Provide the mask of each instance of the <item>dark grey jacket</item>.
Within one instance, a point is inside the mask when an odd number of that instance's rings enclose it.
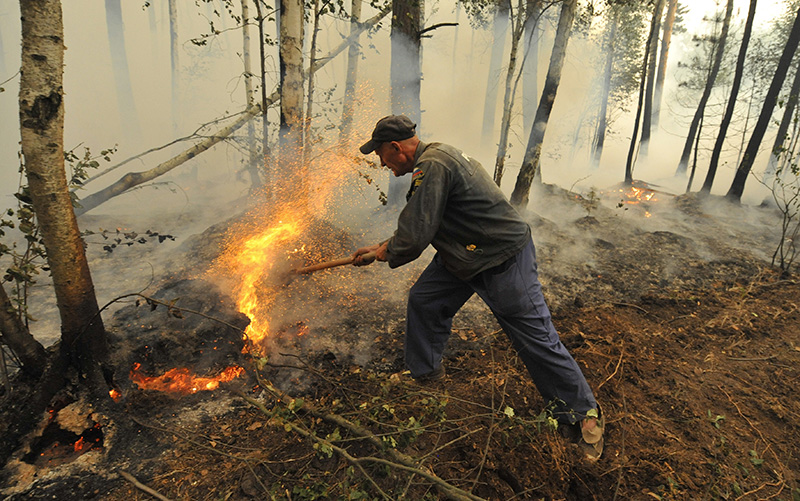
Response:
[[[530,228],[480,164],[454,147],[439,143],[420,143],[417,148],[408,202],[399,217],[397,230],[388,243],[388,263],[392,269],[416,259],[430,243],[439,253],[448,271],[467,281],[482,271],[500,264],[517,254],[530,239]]]

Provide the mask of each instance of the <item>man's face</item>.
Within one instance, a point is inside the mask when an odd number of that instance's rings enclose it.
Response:
[[[375,151],[381,161],[381,165],[389,168],[396,177],[402,176],[412,171],[414,162],[412,158],[405,154],[401,145],[397,142],[384,142]]]

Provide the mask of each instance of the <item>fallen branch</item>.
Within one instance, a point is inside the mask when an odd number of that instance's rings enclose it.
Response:
[[[132,475],[122,470],[118,470],[118,473],[126,480],[131,483],[137,488],[150,495],[162,501],[171,501],[170,499],[162,495],[153,489],[144,484],[140,482]]]
[[[369,481],[378,488],[371,477],[362,469],[363,463],[374,463],[379,464],[418,475],[432,482],[439,491],[448,498],[457,501],[481,501],[482,499],[449,483],[430,472],[420,468],[416,464],[410,457],[396,450],[387,448],[380,440],[367,430],[339,416],[317,410],[307,402],[298,405],[296,400],[259,378],[260,385],[269,392],[279,401],[285,405],[296,415],[301,410],[317,417],[338,425],[355,433],[392,457],[392,460],[371,456],[355,457],[344,449],[298,425],[284,420],[281,424],[288,430],[294,431],[307,438],[335,452],[347,461],[359,468]],[[280,419],[267,409],[263,403],[240,392],[235,393],[267,416]]]

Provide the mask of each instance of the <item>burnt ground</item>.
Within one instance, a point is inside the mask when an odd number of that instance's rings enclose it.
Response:
[[[606,446],[602,460],[589,463],[549,425],[545,407],[504,335],[480,301],[472,299],[457,316],[445,359],[446,379],[425,385],[389,376],[402,369],[403,295],[427,259],[392,272],[381,265],[328,271],[282,285],[276,306],[283,322],[267,357],[253,358],[240,355],[242,319],[227,296],[202,276],[178,276],[167,279],[153,296],[187,311],[131,304],[119,310],[109,323],[120,368],[139,360],[154,375],[181,363],[206,374],[233,362],[244,364],[248,374],[212,392],[178,395],[138,389],[120,370],[116,376],[125,397],[119,401],[89,401],[78,389],[64,394],[57,415],[74,434],[60,436],[74,452],[31,438],[35,453],[23,448],[12,457],[1,476],[8,499],[152,499],[123,475],[122,471],[169,499],[470,499],[747,499],[800,500],[800,321],[800,282],[769,267],[780,217],[773,209],[738,207],[692,197],[664,198],[646,207],[606,205],[555,190],[540,195],[530,214],[545,292],[562,339],[582,367],[607,417]],[[186,257],[212,254],[223,226],[210,229],[185,249]],[[103,429],[103,439],[90,449],[73,450],[81,430]],[[367,229],[360,234],[368,243],[375,236]],[[4,420],[14,411],[5,399]]]

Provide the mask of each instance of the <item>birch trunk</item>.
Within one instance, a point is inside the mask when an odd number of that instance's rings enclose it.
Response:
[[[242,17],[243,53],[244,76],[247,108],[252,108],[254,103],[252,79],[253,75],[252,71],[250,50],[251,46],[249,8],[248,4],[250,0],[241,0]],[[255,125],[252,120],[248,120],[247,125],[248,149],[249,154],[247,168],[251,182],[251,189],[256,189],[261,187],[262,185],[258,170],[259,162],[256,138],[255,135]]]
[[[358,65],[361,54],[360,48],[358,43],[352,43],[349,48],[346,75],[346,79],[342,111],[340,130],[340,144],[343,146],[347,143],[352,134],[352,126],[355,113],[356,87],[358,75]],[[352,37],[358,30],[362,7],[362,0],[351,0],[350,27],[350,36]]]
[[[64,165],[63,132],[64,119],[63,84],[64,45],[61,3],[57,0],[20,0],[22,26],[22,60],[19,98],[21,143],[31,198],[46,251],[61,320],[61,351],[63,359],[78,369],[79,373],[94,380],[99,362],[106,361],[108,354],[107,339],[99,311],[81,237],[68,188]]]
[[[728,0],[721,33],[715,49],[714,60],[705,86],[692,121],[690,125],[689,131],[679,163],[675,176],[684,175],[686,172],[692,148],[699,124],[712,91],[723,59],[733,8],[733,0]]]
[[[307,166],[302,162],[303,140],[303,107],[304,85],[303,58],[304,16],[304,4],[302,0],[281,0],[280,21],[280,47],[279,51],[280,81],[280,124],[279,169],[288,174],[289,185],[297,186],[297,192],[291,194],[284,191],[284,196],[297,196],[302,204],[306,204],[308,195],[307,186]]]
[[[526,45],[523,66],[523,130],[530,130],[534,118],[538,97],[538,74],[539,52],[539,42],[541,34],[541,27],[539,21],[542,13],[541,0],[528,0],[527,4],[528,14],[524,36]]]
[[[134,140],[138,139],[141,135],[132,88],[126,52],[124,26],[122,15],[121,0],[105,0],[105,5],[107,28],[116,92],[121,124],[127,135],[132,135]]]
[[[569,38],[575,14],[577,0],[565,0],[562,5],[556,34],[553,49],[542,95],[531,131],[524,159],[511,196],[511,204],[524,209],[528,204],[531,185],[534,179],[541,180],[540,163],[541,151],[549,118],[557,93]]]

